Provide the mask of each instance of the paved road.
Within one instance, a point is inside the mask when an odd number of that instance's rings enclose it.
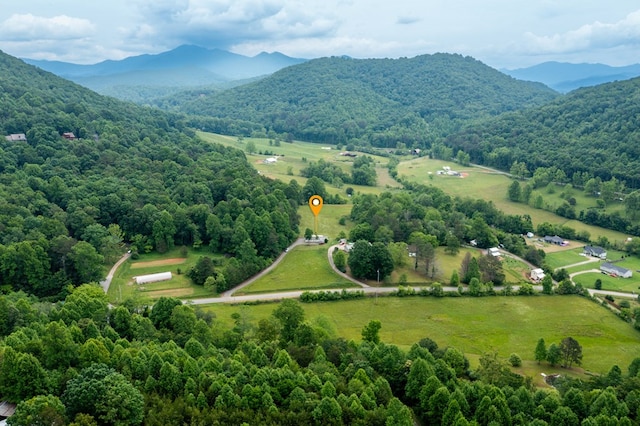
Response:
[[[130,253],[125,253],[113,266],[110,270],[105,280],[101,281],[100,284],[102,287],[105,293],[107,293],[113,277],[118,267],[123,263],[130,257]]]
[[[305,243],[305,240],[303,238],[299,238],[291,244],[271,265],[262,271],[245,281],[221,294],[220,297],[230,297],[236,292],[246,287],[265,275],[275,268],[282,260],[286,256],[290,250],[297,246]]]
[[[342,277],[364,288],[369,288],[370,286],[365,283],[361,282],[341,271],[335,266],[333,259],[333,253],[336,248],[339,248],[339,245],[334,245],[329,247],[327,253],[328,257],[328,261],[331,267],[334,271],[336,273]]]

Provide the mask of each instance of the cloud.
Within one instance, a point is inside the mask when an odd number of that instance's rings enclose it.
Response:
[[[540,36],[530,32],[525,33],[526,49],[529,53],[539,54],[550,53],[558,54],[563,53],[570,53],[595,49],[609,49],[624,46],[640,46],[640,10],[629,14],[623,19],[614,23],[602,23],[597,21],[591,24],[584,25],[577,29],[560,34],[556,34],[549,36]]]
[[[46,40],[69,40],[80,39],[89,37],[94,33],[95,29],[93,25],[89,20],[70,17],[65,15],[55,16],[51,18],[47,18],[30,14],[14,14],[0,24],[0,40],[15,42],[30,42]]]
[[[132,30],[130,35],[141,42],[145,40],[150,41],[152,37],[158,40],[163,39],[163,44],[170,45],[193,43],[211,47],[228,48],[233,45],[250,41],[321,36],[334,31],[338,19],[326,13],[316,13],[311,6],[302,8],[297,3],[284,0],[194,0],[171,1],[163,0],[158,1],[138,0],[136,4],[140,13],[140,26]]]
[[[400,16],[399,18],[398,16],[396,23],[402,25],[407,25],[416,23],[421,21],[421,19],[417,17],[405,16]]]

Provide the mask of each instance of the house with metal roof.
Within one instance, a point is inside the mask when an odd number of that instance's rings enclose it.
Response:
[[[607,262],[600,264],[600,269],[602,272],[612,276],[620,277],[624,278],[628,278],[632,277],[632,271],[623,267]]]
[[[603,248],[598,246],[594,246],[586,245],[583,249],[583,253],[586,255],[593,257],[597,257],[601,259],[606,259],[607,257],[607,251]]]

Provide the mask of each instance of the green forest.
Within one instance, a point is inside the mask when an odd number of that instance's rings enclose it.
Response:
[[[426,147],[438,138],[460,127],[463,122],[490,117],[504,112],[544,104],[559,95],[541,84],[515,80],[469,57],[446,54],[435,54],[395,60],[389,59],[369,59],[363,60],[335,57],[318,59],[281,70],[262,80],[222,92],[200,93],[196,98],[172,96],[157,104],[162,107],[192,114],[247,121],[261,124],[264,130],[302,140],[326,143],[353,143],[357,145],[395,148],[398,141],[415,147]]]
[[[374,194],[327,195],[324,184],[376,186],[376,160],[360,154],[348,171],[325,161],[311,162],[300,172],[307,183],[273,181],[256,172],[240,149],[202,142],[194,131],[205,129],[235,135],[295,138],[368,147],[442,149],[457,158],[503,168],[519,162],[534,171],[531,183],[542,182],[543,166],[566,170],[554,163],[534,162],[512,145],[466,145],[475,130],[489,140],[491,127],[518,117],[531,123],[551,108],[559,118],[574,98],[584,96],[582,111],[597,104],[608,85],[562,97],[541,85],[517,81],[466,57],[442,54],[399,60],[319,59],[280,71],[267,79],[184,104],[177,98],[163,100],[170,112],[109,99],[0,53],[0,130],[4,135],[24,134],[26,140],[0,140],[0,397],[18,405],[9,425],[55,424],[90,425],[245,424],[476,425],[635,425],[640,419],[640,357],[628,365],[613,365],[606,375],[555,377],[544,389],[511,370],[523,361],[514,353],[507,361],[490,351],[472,363],[459,349],[435,343],[427,333],[407,351],[379,339],[383,321],[372,318],[356,341],[339,338],[321,323],[309,321],[297,299],[274,304],[271,317],[254,322],[246,310],[232,316],[233,327],[216,317],[214,308],[202,308],[165,296],[150,305],[129,299],[114,307],[98,284],[108,268],[129,249],[132,257],[184,247],[203,255],[186,274],[197,284],[220,294],[268,266],[300,236],[298,208],[314,193],[333,203],[351,203],[349,240],[355,242],[353,253],[339,265],[357,278],[382,281],[411,258],[416,272],[434,278],[436,247],[455,255],[463,243],[473,240],[479,248],[500,246],[552,274],[542,250],[526,245],[522,235],[531,230],[589,242],[590,235],[563,225],[544,223],[535,228],[529,216],[503,213],[492,203],[468,197],[452,197],[434,186],[411,183],[397,176],[397,159],[389,160],[389,173],[404,189]],[[506,279],[501,264],[489,256],[468,256],[450,282],[468,286],[469,296],[488,295]],[[538,362],[570,369],[582,362],[581,344],[568,335],[559,342],[541,342],[530,350]],[[634,181],[619,170],[608,175],[577,166],[583,180],[615,177],[633,187]],[[556,274],[561,282],[556,293],[586,295],[583,288]],[[638,82],[630,81],[605,93],[633,93]],[[622,316],[639,327],[640,311],[627,309]],[[632,135],[637,126],[628,121],[616,135]],[[634,238],[625,255],[637,255],[640,239]],[[503,165],[490,162],[505,150],[511,150]],[[632,155],[619,137],[618,155]],[[454,131],[490,118],[474,130]],[[533,294],[533,286],[524,286],[516,294]],[[546,279],[544,293],[551,293],[552,282]],[[630,99],[620,114],[634,108]],[[569,121],[563,137],[571,138]],[[545,153],[556,149],[549,141]]]

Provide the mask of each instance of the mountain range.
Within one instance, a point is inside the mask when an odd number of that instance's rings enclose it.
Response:
[[[581,87],[585,87],[597,85],[609,82],[625,80],[640,76],[640,64],[617,67],[601,64],[595,64],[583,63],[577,64],[557,62],[546,62],[534,66],[512,70],[502,69],[501,71],[511,76],[522,80],[535,81],[540,82],[561,93],[566,93]]]
[[[270,53],[263,52],[252,57],[237,54],[219,49],[210,49],[192,45],[182,45],[172,50],[157,54],[147,54],[129,57],[121,60],[108,60],[90,65],[82,65],[64,62],[27,59],[22,59],[28,63],[89,88],[101,94],[141,103],[169,96],[184,90],[199,88],[222,90],[241,85],[271,74],[286,67],[303,63],[308,60],[290,57],[278,52]],[[503,73],[521,80],[540,82],[563,94],[579,88],[640,76],[640,64],[618,67],[601,64],[577,64],[557,62],[546,62],[531,67],[515,69],[499,69]]]
[[[133,101],[143,101],[148,97],[164,96],[182,90],[195,87],[208,87],[227,88],[261,76],[268,75],[285,67],[305,62],[305,59],[289,57],[278,52],[272,53],[263,52],[253,57],[241,55],[218,49],[209,49],[191,45],[183,45],[172,50],[154,55],[148,54],[130,57],[120,60],[109,60],[90,65],[82,65],[65,62],[25,59],[25,62],[87,87],[99,93]]]

